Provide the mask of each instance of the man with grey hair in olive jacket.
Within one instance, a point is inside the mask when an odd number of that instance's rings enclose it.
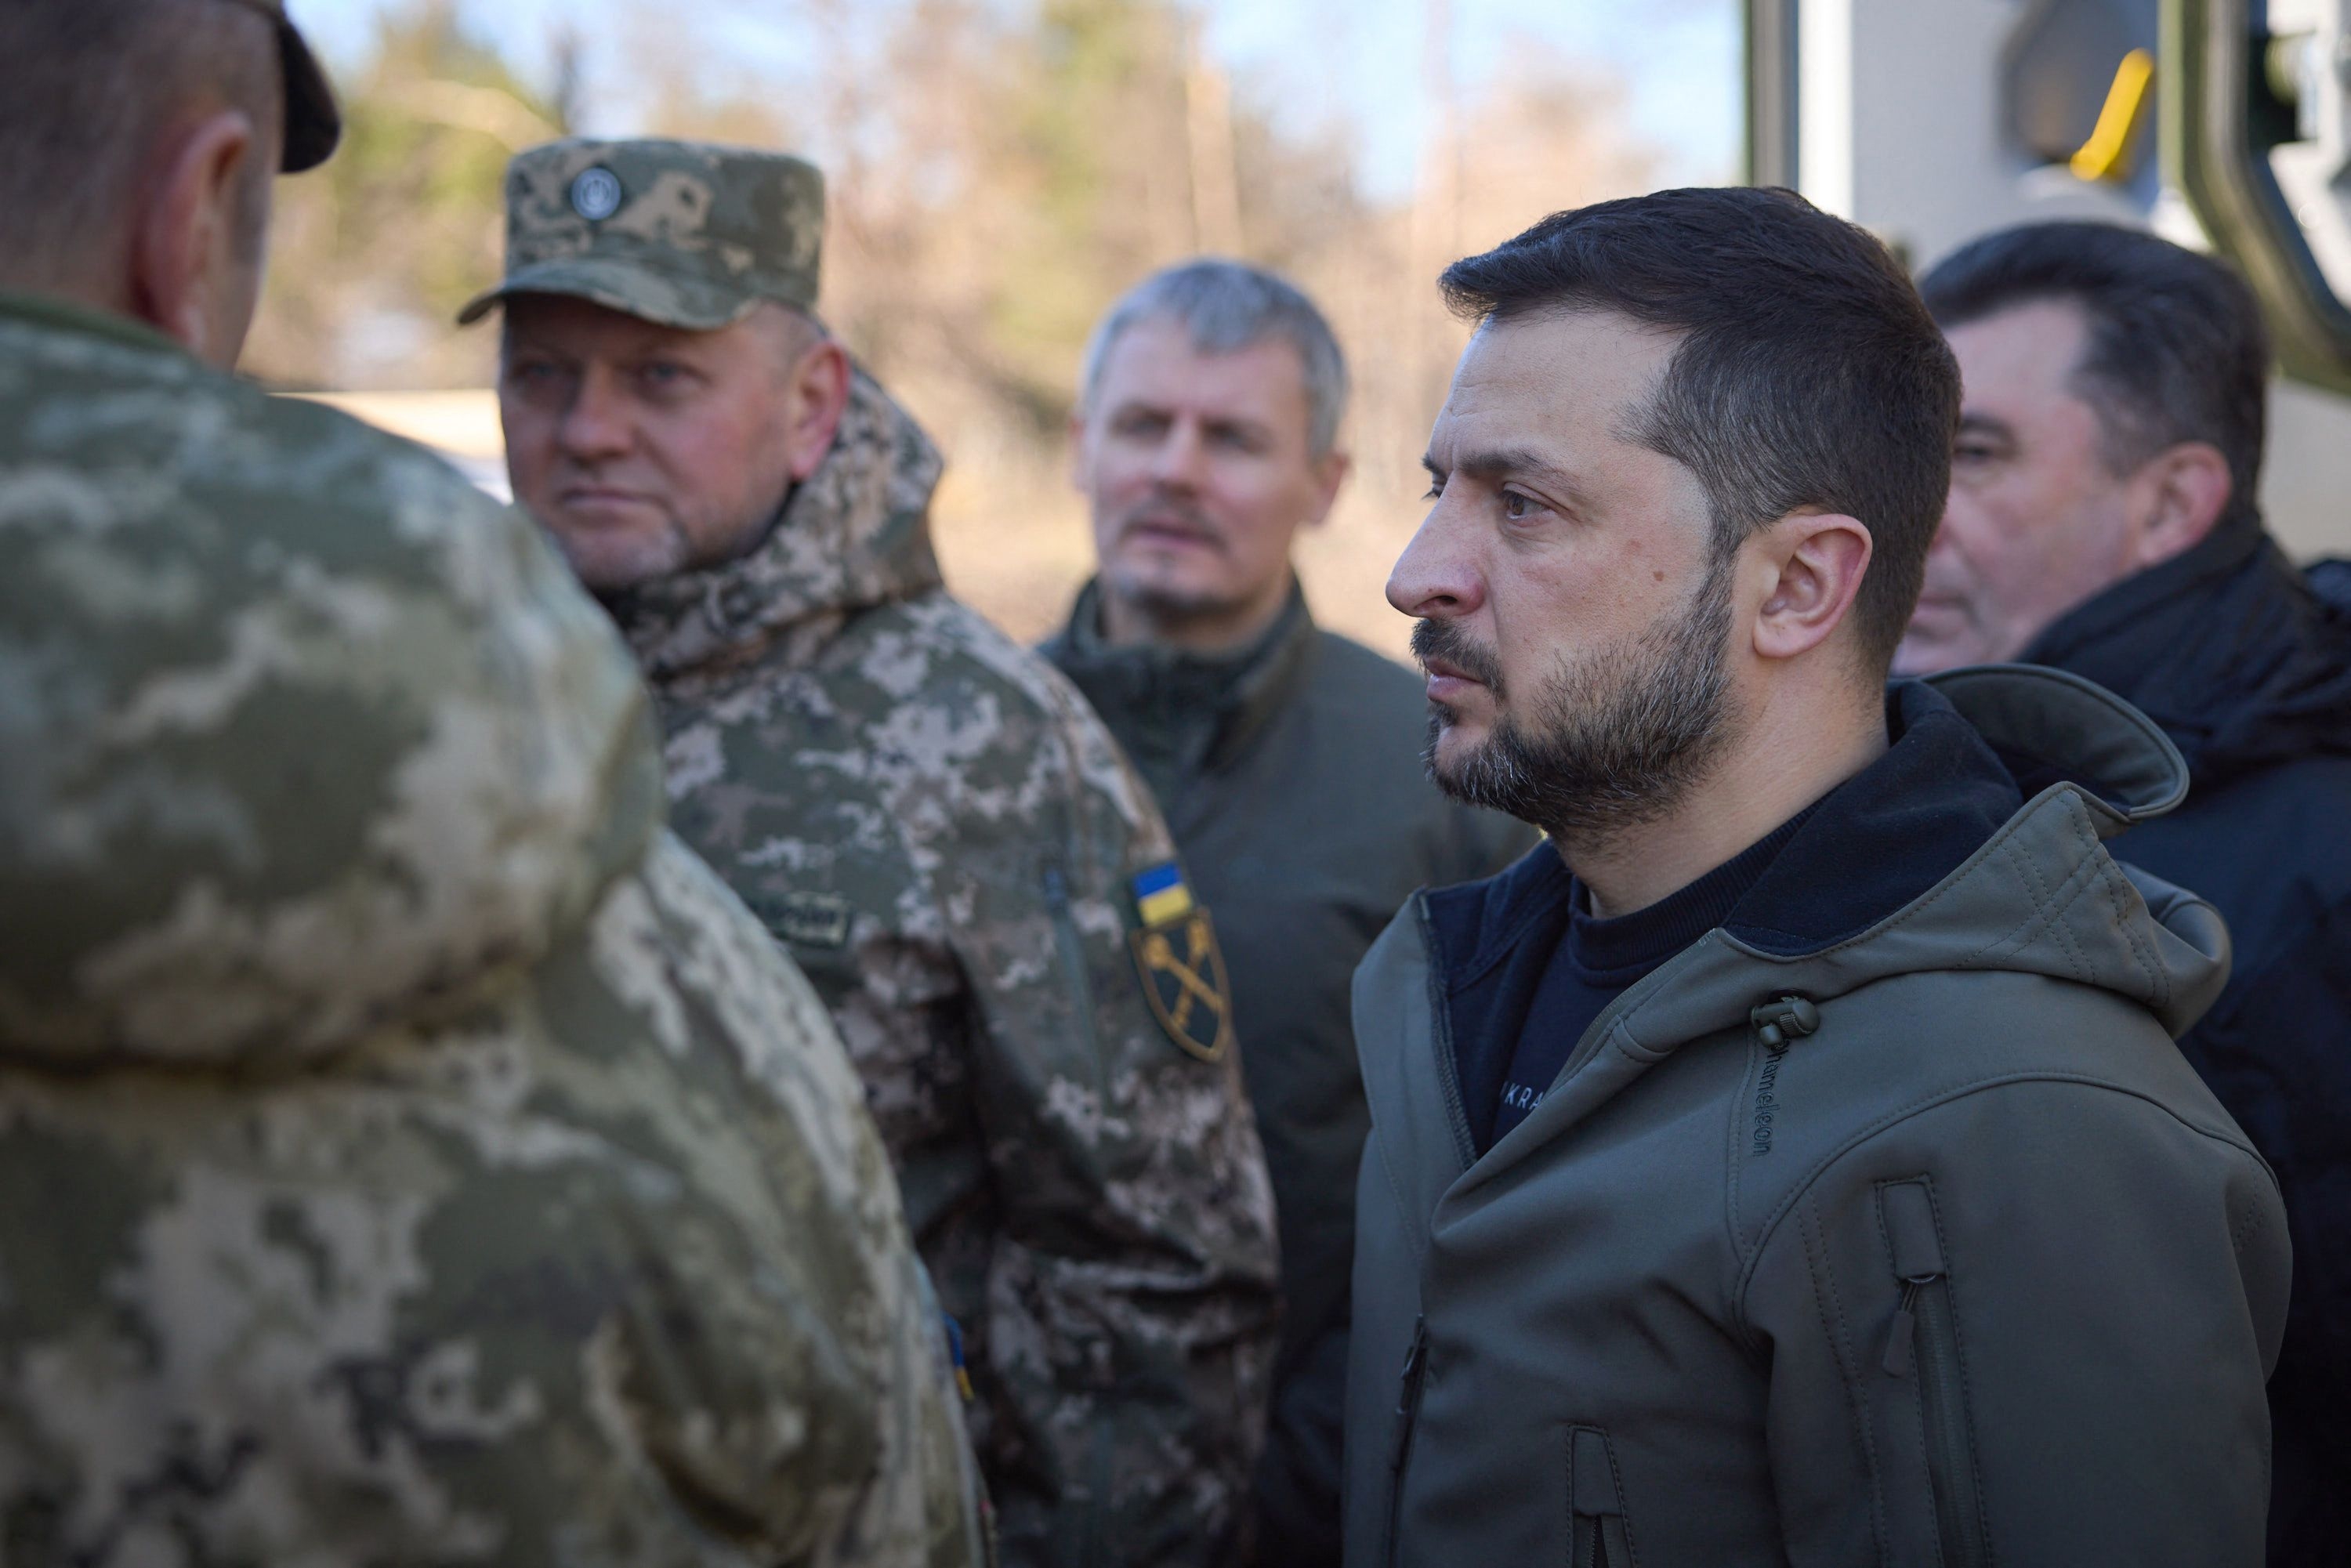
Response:
[[[1373,941],[1413,891],[1487,876],[1513,861],[1534,839],[1523,823],[1448,800],[1428,781],[1417,755],[1426,706],[1413,673],[1313,622],[1291,561],[1294,538],[1325,517],[1349,465],[1338,439],[1348,380],[1342,347],[1314,303],[1285,278],[1243,262],[1201,257],[1154,274],[1115,304],[1094,332],[1073,431],[1076,475],[1090,501],[1100,570],[1044,652],[1084,694],[1157,799],[1191,878],[1216,915],[1249,1093],[1279,1212],[1282,1312],[1265,1449],[1254,1472],[1254,1562],[1269,1568],[1327,1568],[1339,1563],[1342,1427],[1355,1186],[1368,1121],[1350,1022],[1350,978]]]
[[[1352,1563],[1795,1564],[2259,1563],[2269,1479],[2263,1383],[2282,1334],[2290,1259],[2275,1180],[2174,1046],[2225,981],[2228,937],[2208,904],[2117,865],[2100,841],[2178,803],[2187,779],[2178,751],[2137,710],[2073,675],[1993,665],[1886,687],[1944,497],[1959,391],[1954,364],[1907,280],[1875,240],[1782,191],[1676,191],[1564,213],[1446,273],[1447,299],[1479,325],[1430,439],[1433,508],[1390,580],[1429,677],[1432,769],[1449,790],[1542,825],[1551,841],[1489,882],[1416,896],[1358,971],[1354,1013],[1373,1126],[1362,1172],[1347,1408],[1347,1560]]]

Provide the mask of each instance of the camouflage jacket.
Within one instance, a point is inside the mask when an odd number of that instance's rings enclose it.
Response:
[[[926,511],[940,461],[913,422],[862,371],[836,444],[758,548],[740,560],[634,591],[611,605],[652,680],[664,731],[673,823],[793,951],[833,1012],[897,1166],[917,1242],[965,1334],[980,1399],[976,1424],[1008,1562],[1101,1564],[1226,1562],[1262,1427],[1274,1318],[1274,1216],[1263,1158],[1230,1047],[1205,1024],[1222,1018],[1221,979],[1178,998],[1165,966],[1137,967],[1155,934],[1137,909],[1135,877],[1174,878],[1174,849],[1155,808],[1099,722],[1061,676],[943,592]]]
[[[976,1503],[937,1315],[904,1233],[890,1167],[818,998],[721,884],[659,826],[659,767],[645,704],[623,649],[535,531],[423,454],[313,405],[269,399],[131,326],[33,302],[0,300],[0,1563],[53,1564],[966,1564],[979,1552]]]

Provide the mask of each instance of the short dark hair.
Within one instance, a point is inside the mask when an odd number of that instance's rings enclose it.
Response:
[[[283,125],[284,94],[279,49],[266,16],[247,5],[208,0],[7,0],[0,5],[0,59],[9,60],[7,90],[0,98],[0,272],[20,287],[50,286],[87,271],[93,250],[120,237],[155,141],[198,92],[213,91],[253,114],[261,126]],[[239,241],[256,251],[263,239],[276,158],[249,159],[238,201]]]
[[[1439,284],[1455,312],[1487,323],[1548,312],[1605,311],[1682,335],[1650,406],[1634,428],[1641,443],[1690,468],[1708,496],[1717,554],[1727,555],[1751,533],[1804,507],[1853,516],[1871,530],[1874,555],[1854,606],[1861,650],[1876,676],[1888,665],[1919,595],[1927,553],[1946,503],[1960,395],[1956,361],[1902,267],[1877,239],[1782,189],[1701,188],[1670,190],[1555,214],[1491,251],[1453,263]]]
[[[2185,441],[2209,442],[2226,458],[2233,485],[2225,519],[2257,517],[2270,362],[2268,337],[2256,298],[2242,279],[2225,264],[2144,232],[2089,221],[2024,225],[1991,233],[1966,245],[1925,274],[1920,288],[1929,308],[1947,330],[2019,306],[2045,301],[2069,302],[2083,311],[2088,338],[2071,378],[2074,391],[2098,417],[2103,461],[2116,476],[2128,474],[2165,449]]]

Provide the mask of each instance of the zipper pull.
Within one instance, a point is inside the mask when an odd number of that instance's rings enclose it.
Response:
[[[1892,1184],[1883,1189],[1884,1218],[1892,1254],[1893,1272],[1903,1287],[1882,1366],[1890,1376],[1908,1377],[1914,1362],[1917,1299],[1922,1290],[1945,1279],[1947,1268],[1927,1181],[1923,1178]]]
[[[1401,1471],[1407,1448],[1407,1442],[1416,1415],[1426,1359],[1426,1335],[1424,1316],[1416,1316],[1413,1338],[1403,1364],[1389,1458],[1391,1471]]]
[[[1905,1279],[1896,1312],[1894,1316],[1882,1364],[1886,1374],[1897,1378],[1907,1378],[1912,1371],[1915,1350],[1916,1324],[1915,1303],[1917,1295],[1928,1279]]]
[[[1816,1032],[1821,1019],[1815,1004],[1806,998],[1791,994],[1759,1005],[1750,1010],[1750,1023],[1761,1044],[1768,1051],[1776,1051],[1787,1044],[1791,1037],[1805,1037]]]

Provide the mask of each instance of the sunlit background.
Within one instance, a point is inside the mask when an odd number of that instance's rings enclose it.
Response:
[[[1552,211],[1614,194],[1737,177],[1741,144],[1741,38],[1734,0],[813,0],[802,5],[722,0],[294,0],[347,99],[346,150],[322,171],[281,185],[281,223],[249,368],[283,386],[350,395],[359,411],[439,446],[486,483],[501,473],[490,384],[496,329],[453,327],[456,308],[498,273],[500,174],[513,152],[560,134],[671,134],[797,151],[823,165],[831,184],[822,315],[939,441],[950,461],[935,517],[949,585],[1024,641],[1057,625],[1090,563],[1083,514],[1067,481],[1064,432],[1084,338],[1100,310],[1153,267],[1206,251],[1279,267],[1316,295],[1352,356],[1357,391],[1344,435],[1358,469],[1334,518],[1302,547],[1301,575],[1321,620],[1395,653],[1409,626],[1380,596],[1387,569],[1419,517],[1421,448],[1463,335],[1435,298],[1436,272]]]

